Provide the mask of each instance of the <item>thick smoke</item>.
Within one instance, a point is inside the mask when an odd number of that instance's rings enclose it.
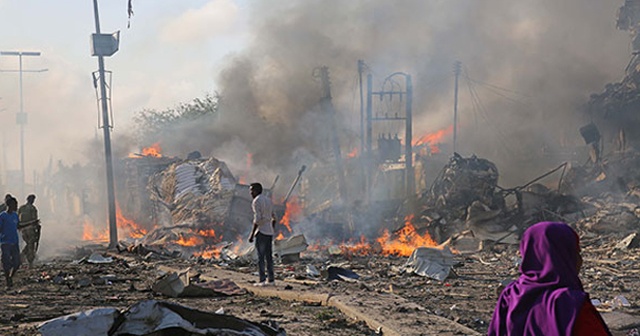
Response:
[[[245,50],[229,57],[215,81],[222,99],[219,117],[210,122],[187,124],[158,140],[170,155],[198,150],[227,162],[233,172],[268,185],[277,173],[281,176],[278,194],[284,193],[301,165],[327,161],[330,156],[330,124],[319,108],[322,93],[321,82],[312,74],[318,66],[328,66],[331,74],[333,101],[338,114],[343,153],[359,146],[359,98],[356,60],[364,59],[374,77],[374,89],[378,90],[384,78],[397,70],[412,75],[414,87],[414,133],[415,137],[451,126],[453,105],[453,63],[460,60],[463,65],[460,86],[459,152],[464,155],[476,154],[495,162],[501,173],[501,185],[508,186],[526,181],[559,164],[563,157],[543,155],[543,148],[570,148],[584,145],[577,129],[589,121],[578,112],[591,93],[601,91],[605,84],[621,77],[630,55],[627,33],[616,30],[616,11],[623,1],[571,0],[541,0],[525,1],[493,0],[330,1],[310,0],[305,1],[264,0],[250,2],[250,41]],[[117,138],[114,151],[120,158],[131,150],[130,142]],[[385,132],[404,134],[402,125],[387,128]],[[98,145],[93,155],[99,163],[101,150]],[[251,154],[251,169],[247,168],[247,154]],[[478,83],[492,83],[506,90]],[[451,149],[451,137],[445,140]],[[475,80],[470,86],[467,76]]]
[[[460,60],[464,66],[460,81],[459,151],[464,155],[476,154],[497,162],[505,183],[520,183],[558,163],[561,158],[554,157],[545,162],[540,154],[543,148],[583,145],[577,129],[587,122],[577,112],[589,95],[621,75],[628,59],[628,35],[615,29],[617,2],[541,0],[526,2],[470,1],[356,1],[328,3],[324,1],[258,1],[253,3],[250,23],[253,39],[245,51],[231,57],[217,80],[223,100],[219,122],[200,133],[201,148],[215,152],[229,144],[243,144],[241,149],[253,153],[253,162],[271,168],[274,172],[297,171],[301,157],[324,158],[322,146],[328,137],[329,126],[317,108],[322,92],[320,82],[311,76],[314,68],[325,65],[331,70],[333,100],[339,115],[343,151],[358,146],[359,108],[356,61],[363,58],[374,75],[374,89],[379,89],[384,78],[395,71],[402,71],[412,75],[414,84],[414,133],[416,137],[451,125],[453,105],[453,61]],[[467,76],[477,81],[494,84],[510,91],[474,83],[470,91]],[[403,127],[391,128],[390,132],[403,134]],[[472,100],[472,92],[477,93],[478,101]],[[199,142],[190,137],[189,145]]]

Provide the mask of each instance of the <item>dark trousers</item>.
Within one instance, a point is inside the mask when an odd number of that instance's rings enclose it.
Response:
[[[24,255],[30,265],[32,265],[35,259],[40,237],[40,231],[41,227],[37,224],[33,224],[21,230],[22,237],[26,244],[22,251],[22,255]]]
[[[266,262],[267,272],[268,276],[268,281],[273,283],[274,279],[273,257],[272,254],[272,236],[263,234],[258,232],[256,236],[255,246],[258,254],[259,282],[264,282],[267,278],[265,275],[265,260]]]
[[[2,265],[5,275],[8,275],[11,270],[17,271],[20,266],[20,253],[18,244],[8,244],[6,243],[1,245],[1,249],[2,255],[1,257]]]

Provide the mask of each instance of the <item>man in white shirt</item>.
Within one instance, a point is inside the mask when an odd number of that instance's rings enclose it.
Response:
[[[272,208],[273,208],[271,200],[262,193],[263,189],[261,183],[252,183],[250,186],[250,193],[253,198],[252,205],[252,209],[254,214],[253,225],[249,239],[250,244],[256,238],[255,246],[258,254],[259,282],[254,285],[258,286],[269,286],[274,285],[274,274],[272,250],[272,241],[274,233],[275,219]],[[267,270],[265,276],[265,261]]]

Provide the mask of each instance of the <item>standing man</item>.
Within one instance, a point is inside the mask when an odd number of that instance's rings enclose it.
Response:
[[[261,183],[252,183],[250,186],[250,193],[253,198],[252,205],[252,209],[254,214],[253,225],[249,239],[250,244],[254,241],[254,236],[256,240],[255,246],[258,254],[259,280],[254,286],[272,286],[275,284],[274,279],[274,274],[272,250],[272,240],[274,233],[275,221],[275,217],[272,210],[272,203],[269,198],[262,194],[263,189]],[[265,262],[266,260],[267,274],[265,276]]]
[[[34,204],[36,196],[32,194],[27,197],[27,203],[23,205],[18,209],[19,223],[19,227],[22,237],[26,244],[22,252],[29,264],[32,269],[39,243],[41,227],[37,209]]]
[[[12,197],[6,201],[7,211],[0,212],[0,237],[1,259],[2,265],[5,275],[6,282],[8,288],[12,287],[13,283],[12,279],[20,265],[20,254],[18,242],[18,230],[17,230],[19,219],[17,213],[18,201]]]
[[[12,196],[11,194],[6,194],[4,200],[4,202],[0,204],[0,213],[7,210],[7,208],[6,201],[13,197]]]

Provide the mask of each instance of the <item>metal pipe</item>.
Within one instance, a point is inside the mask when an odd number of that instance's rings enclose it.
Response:
[[[290,188],[283,202],[283,205],[286,205],[287,202],[292,193],[299,181],[303,172],[305,171],[306,167],[306,165],[303,165],[299,171],[297,176]]]

